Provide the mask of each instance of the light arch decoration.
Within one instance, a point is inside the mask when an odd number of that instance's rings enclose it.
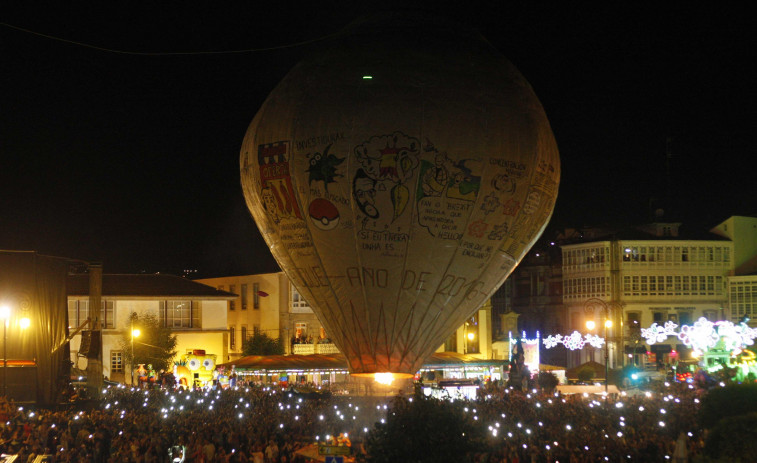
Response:
[[[686,346],[692,348],[695,352],[702,353],[714,348],[722,340],[724,350],[738,352],[753,344],[757,335],[757,329],[751,328],[744,322],[737,324],[725,320],[713,322],[701,316],[693,325],[683,325],[677,331],[678,325],[670,320],[661,326],[654,322],[649,328],[641,329],[641,335],[649,345],[663,342],[670,336],[675,336]]]
[[[562,334],[553,335],[543,338],[543,345],[548,349],[555,347],[559,344],[561,344],[569,350],[580,350],[587,344],[596,348],[602,348],[605,343],[605,339],[602,337],[588,333],[584,335],[577,331],[573,331],[571,334],[563,336]]]

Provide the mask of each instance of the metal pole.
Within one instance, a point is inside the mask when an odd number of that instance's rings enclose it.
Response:
[[[605,312],[605,393],[608,393],[608,366],[609,348],[608,337],[607,316],[607,312]]]
[[[3,361],[3,396],[7,398],[7,335],[8,319],[4,319],[4,338]]]
[[[132,318],[131,325],[131,329],[130,333],[131,339],[131,358],[129,368],[130,366],[131,376],[131,385],[133,388],[134,384],[134,371],[133,367],[134,357],[134,335],[133,324],[133,320]]]

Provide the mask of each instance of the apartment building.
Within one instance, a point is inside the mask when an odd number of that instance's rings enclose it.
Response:
[[[569,331],[587,332],[587,322],[594,322],[596,334],[603,335],[606,329],[609,349],[610,366],[616,368],[632,361],[639,362],[639,354],[648,350],[655,354],[658,363],[665,364],[676,358],[687,358],[688,350],[678,339],[671,337],[666,342],[645,346],[639,330],[655,323],[661,325],[670,320],[679,325],[691,324],[701,317],[714,321],[733,318],[729,306],[729,278],[733,277],[736,266],[734,250],[737,241],[714,230],[708,234],[688,235],[680,234],[680,223],[655,223],[632,230],[623,230],[606,237],[562,246],[563,296]],[[598,361],[600,353],[586,349],[569,353],[569,365],[575,365],[591,359]],[[605,320],[611,320],[612,326],[605,328]]]

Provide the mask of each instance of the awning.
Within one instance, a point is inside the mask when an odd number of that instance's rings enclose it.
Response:
[[[669,344],[654,344],[650,346],[650,351],[656,354],[662,354],[671,352],[672,348]]]
[[[632,346],[626,345],[625,348],[625,353],[628,354],[646,354],[647,350],[647,346],[636,346],[635,348]]]

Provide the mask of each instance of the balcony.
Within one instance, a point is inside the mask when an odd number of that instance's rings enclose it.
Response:
[[[333,343],[327,342],[316,343],[307,343],[293,344],[292,349],[292,354],[297,355],[326,354],[336,354],[340,352]]]

